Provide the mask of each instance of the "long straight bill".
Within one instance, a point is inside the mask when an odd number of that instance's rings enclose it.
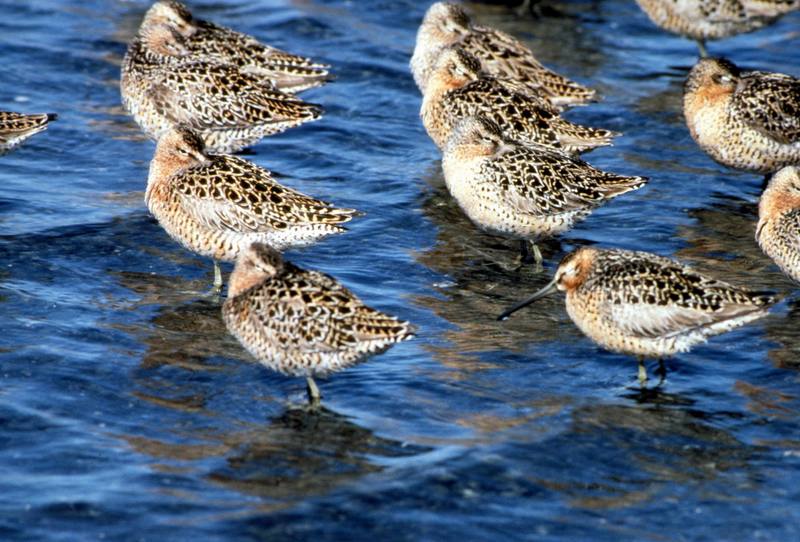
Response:
[[[510,315],[543,297],[555,291],[556,289],[556,280],[555,278],[541,289],[528,298],[516,304],[505,311],[496,319],[500,321],[507,319]]]

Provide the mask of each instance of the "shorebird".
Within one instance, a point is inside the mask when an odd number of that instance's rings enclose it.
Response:
[[[654,24],[667,31],[687,37],[697,41],[701,56],[707,56],[705,41],[719,39],[757,30],[774,22],[787,13],[800,9],[800,2],[796,0],[636,0],[638,4]]]
[[[156,25],[141,30],[131,43],[123,61],[121,81],[122,103],[149,137],[156,139],[177,123],[199,132],[211,152],[235,152],[267,136],[319,118],[322,113],[321,107],[280,91],[267,81],[242,71],[231,65],[193,59],[186,47],[185,40],[173,29],[165,25]]]
[[[560,117],[559,110],[544,97],[511,81],[501,80],[483,75],[479,59],[456,46],[443,49],[429,78],[426,88],[420,114],[427,132],[440,149],[444,147],[455,125],[459,120],[469,116],[483,116],[492,120],[500,127],[507,138],[523,142],[533,142],[560,148],[570,153],[586,151],[599,146],[611,145],[614,132],[574,124]]]
[[[718,162],[733,168],[763,173],[773,172],[785,166],[800,163],[800,80],[785,74],[754,71],[742,71],[729,61],[718,58],[703,58],[693,67],[685,83],[683,103],[684,112],[690,133],[699,146]]]
[[[756,232],[756,240],[762,249],[779,267],[787,275],[797,282],[800,282],[800,169],[795,166],[787,166],[774,174],[759,200],[759,219]]]
[[[424,95],[427,83],[439,55],[445,46],[457,45],[478,58],[487,74],[504,79],[515,80],[529,89],[545,96],[557,107],[566,107],[583,104],[594,100],[596,92],[550,70],[539,62],[528,47],[510,35],[495,29],[472,24],[469,17],[460,5],[444,2],[436,2],[428,10],[418,31],[415,48],[410,65],[415,82]]]
[[[413,337],[412,325],[364,305],[360,299],[333,278],[323,273],[302,269],[283,259],[279,252],[265,244],[255,243],[241,253],[230,278],[228,297],[221,310],[227,328],[258,361],[270,369],[288,375],[306,377],[308,398],[312,406],[318,406],[321,396],[313,378],[349,367],[385,350],[394,344]]]
[[[521,144],[506,139],[497,125],[486,118],[471,117],[461,121],[456,127],[445,149],[442,162],[446,184],[451,194],[468,217],[480,228],[488,232],[521,240],[523,262],[526,258],[529,242],[564,232],[598,206],[615,197],[643,186],[648,180],[643,177],[629,177],[597,170],[584,162],[545,145]],[[533,243],[534,258],[538,267],[542,260],[538,247]]]
[[[185,40],[185,46],[189,54],[197,60],[209,61],[234,65],[244,72],[269,80],[279,89],[291,94],[322,85],[330,79],[328,65],[314,61],[309,58],[292,54],[259,42],[256,38],[216,24],[193,17],[186,5],[173,0],[159,0],[153,4],[144,17],[141,28],[145,29],[164,24],[178,32]]]
[[[232,261],[253,242],[264,242],[279,250],[310,245],[330,235],[346,231],[342,224],[351,220],[356,213],[353,209],[339,208],[281,185],[274,180],[270,172],[250,162],[235,156],[206,154],[202,139],[189,130],[177,128],[168,132],[159,140],[150,168],[145,198],[148,208],[171,237],[190,250],[214,259],[215,277],[214,286],[218,292],[223,284],[217,261]]]
[[[57,119],[57,114],[23,114],[12,112],[0,111],[0,155],[7,153],[19,145],[28,138],[46,129],[49,122]]]
[[[558,266],[553,280],[535,294],[505,311],[498,319],[505,319],[518,310],[556,290],[566,292],[566,312],[581,331],[600,346],[610,351],[637,356],[639,360],[639,380],[643,385],[647,378],[644,357],[664,358],[687,351],[695,345],[706,341],[708,337],[728,331],[766,315],[769,307],[777,301],[766,293],[749,291],[705,276],[673,260],[650,253],[615,249],[600,249],[583,247],[567,255]]]

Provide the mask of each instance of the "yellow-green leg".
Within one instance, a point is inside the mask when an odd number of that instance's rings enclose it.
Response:
[[[638,379],[641,386],[646,385],[648,379],[647,370],[644,361],[644,357],[639,357],[638,360],[639,365],[638,366]]]
[[[705,45],[705,41],[703,40],[697,40],[700,56],[701,58],[705,58],[708,57],[708,52]]]
[[[223,282],[221,270],[220,266],[218,261],[214,260],[214,280],[213,289],[218,295],[221,291],[223,286]]]
[[[316,384],[314,380],[311,376],[307,376],[307,392],[309,404],[312,408],[319,408],[321,401],[321,395],[319,389]]]
[[[540,249],[534,242],[527,240],[521,240],[520,242],[521,264],[531,263],[532,260],[537,271],[542,269],[543,258]]]

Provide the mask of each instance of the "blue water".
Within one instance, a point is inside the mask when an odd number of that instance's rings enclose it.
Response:
[[[437,152],[418,121],[419,96],[406,67],[426,1],[194,1],[196,14],[333,64],[338,80],[303,96],[326,107],[324,119],[256,144],[250,159],[276,172],[291,187],[364,212],[348,233],[287,256],[301,266],[331,273],[373,306],[415,322],[420,337],[320,383],[326,409],[313,415],[302,410],[304,382],[274,374],[254,363],[224,329],[217,303],[197,297],[212,281],[211,263],[182,249],[165,235],[142,204],[148,164],[154,149],[118,105],[119,62],[149,2],[92,0],[0,0],[0,108],[58,113],[61,119],[0,163],[0,540],[538,540],[788,540],[800,538],[800,311],[792,285],[752,241],[761,178],[727,170],[707,158],[690,139],[680,112],[681,81],[696,58],[695,44],[657,31],[630,0],[578,1],[554,4],[560,16],[521,19],[502,7],[474,6],[480,20],[523,36],[546,64],[602,91],[603,102],[568,113],[572,120],[625,132],[614,146],[585,155],[596,167],[652,177],[651,184],[600,209],[569,234],[544,245],[546,272],[515,271],[515,244],[478,233],[448,197]],[[505,307],[544,283],[565,250],[592,243],[670,254],[728,281],[779,291],[787,296],[770,317],[669,361],[667,382],[659,389],[638,390],[633,359],[601,351],[575,329],[556,295],[499,324],[493,318]],[[709,45],[744,66],[800,74],[797,51],[800,17],[796,14],[765,31]]]

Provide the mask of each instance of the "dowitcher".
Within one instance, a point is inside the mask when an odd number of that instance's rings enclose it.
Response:
[[[719,39],[756,30],[768,25],[787,13],[800,8],[799,0],[636,0],[638,4],[654,24],[667,31],[696,40],[702,56],[707,56],[705,41]]]
[[[643,177],[628,177],[598,170],[580,160],[545,145],[528,144],[524,145],[505,139],[497,125],[486,118],[471,117],[461,121],[456,127],[445,149],[442,163],[447,187],[462,209],[478,227],[490,233],[520,239],[524,260],[527,255],[528,244],[540,238],[556,235],[569,229],[579,220],[587,216],[596,207],[615,197],[643,186],[648,180]],[[537,265],[541,264],[541,255],[535,243],[532,248]]]
[[[743,72],[727,60],[716,58],[703,58],[693,67],[685,83],[683,106],[688,128],[697,144],[720,164],[739,169],[769,174],[787,165],[800,164],[800,80],[785,74],[753,71]]]
[[[144,17],[141,27],[145,29],[149,27],[165,24],[177,31],[185,40],[185,45],[189,53],[197,59],[235,65],[242,71],[271,81],[277,88],[287,92],[293,93],[322,85],[329,80],[329,66],[305,57],[292,54],[259,42],[256,38],[213,23],[195,18],[184,4],[173,0],[159,0],[153,4]]]
[[[58,115],[52,114],[23,114],[12,112],[0,111],[0,155],[10,151],[19,145],[28,138],[42,131],[46,130],[48,123],[56,119]]]
[[[414,337],[411,324],[366,306],[351,292],[333,278],[323,273],[302,269],[283,259],[277,250],[261,243],[254,243],[239,256],[230,279],[228,297],[222,308],[223,318],[228,329],[257,360],[270,369],[291,376],[306,376],[309,402],[316,407],[320,400],[319,391],[313,379],[358,363],[370,356],[384,351],[394,344]]]
[[[545,98],[514,83],[483,75],[479,60],[459,47],[446,47],[439,57],[429,79],[425,92],[420,114],[427,132],[440,149],[444,147],[457,121],[468,116],[484,116],[494,121],[508,138],[522,142],[533,142],[561,148],[568,152],[581,152],[600,146],[610,145],[615,132],[576,125],[560,117],[558,109]]]
[[[211,152],[234,152],[255,142],[264,137],[319,118],[322,113],[321,107],[276,89],[272,84],[254,75],[242,72],[233,65],[194,60],[186,48],[185,41],[175,30],[165,25],[156,25],[142,30],[129,46],[122,66],[121,89],[123,104],[148,136],[156,140],[173,125],[180,124],[199,132]]]
[[[708,337],[722,333],[764,316],[775,299],[766,293],[749,291],[705,276],[673,260],[650,253],[613,249],[602,249],[583,247],[566,256],[559,265],[552,281],[530,297],[505,311],[498,319],[504,319],[520,309],[556,290],[566,292],[566,312],[582,332],[605,349],[639,357],[639,379],[643,384],[647,379],[644,357],[664,358],[687,351],[695,345],[706,341]]]
[[[417,85],[423,94],[437,58],[445,46],[458,45],[478,58],[487,74],[500,78],[515,80],[528,88],[545,96],[556,106],[565,107],[582,104],[594,100],[595,91],[572,81],[544,67],[534,56],[530,49],[513,37],[496,29],[472,24],[463,8],[455,4],[438,1],[429,8],[418,31],[415,48],[410,64],[411,70]]]
[[[202,139],[188,129],[176,128],[166,133],[159,141],[150,168],[145,198],[148,208],[171,237],[190,250],[214,260],[216,290],[221,289],[222,281],[217,261],[234,261],[241,251],[254,242],[265,242],[279,250],[310,245],[327,236],[345,231],[343,225],[357,213],[354,209],[337,208],[328,203],[305,195],[277,183],[269,171],[238,157],[205,153]]]
[[[800,282],[800,170],[795,166],[787,166],[774,174],[759,200],[759,218],[756,234],[756,240],[764,252],[778,265],[781,270],[795,281]]]

